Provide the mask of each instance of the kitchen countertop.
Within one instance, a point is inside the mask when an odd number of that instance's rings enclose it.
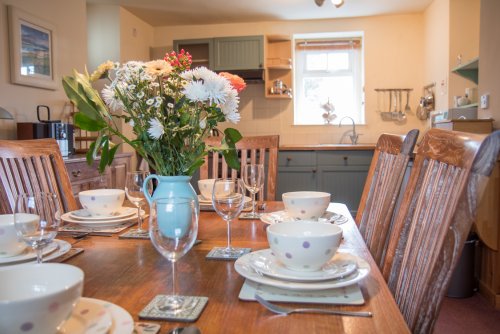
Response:
[[[342,151],[365,150],[374,150],[377,144],[358,144],[354,145],[350,144],[311,144],[307,145],[297,144],[292,145],[280,145],[279,150],[282,151],[295,151],[299,150],[308,151],[312,150],[313,151],[323,151],[327,150],[336,151]]]

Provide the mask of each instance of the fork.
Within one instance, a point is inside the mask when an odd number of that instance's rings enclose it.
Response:
[[[275,313],[283,315],[287,315],[293,313],[318,313],[336,315],[352,316],[367,317],[372,317],[372,312],[356,311],[326,310],[328,309],[314,308],[288,308],[276,305],[271,303],[263,298],[257,294],[253,295],[257,301],[266,308],[271,311]]]

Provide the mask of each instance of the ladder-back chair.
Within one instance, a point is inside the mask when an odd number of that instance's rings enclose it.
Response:
[[[381,267],[383,262],[387,246],[393,219],[393,214],[400,192],[401,187],[408,164],[413,152],[419,131],[415,129],[409,132],[406,136],[390,134],[383,134],[379,137],[370,167],[358,210],[356,219],[360,232],[364,239],[377,265]]]
[[[383,269],[383,273],[412,333],[431,333],[454,269],[458,261],[475,216],[477,205],[498,156],[500,147],[500,130],[489,136],[482,142],[484,136],[436,129],[432,129],[427,132],[418,148],[411,174],[399,209],[396,214]]]
[[[26,193],[51,192],[56,194],[59,199],[61,208],[66,212],[77,210],[78,206],[72,191],[70,180],[57,142],[53,139],[39,139],[37,140],[0,140],[0,213],[6,214],[14,212],[15,202],[19,193]]]
[[[236,143],[236,149],[240,158],[241,170],[237,171],[229,168],[222,154],[215,152],[210,152],[205,158],[205,162],[200,169],[200,179],[217,178],[236,178],[241,176],[244,166],[248,164],[264,164],[266,170],[266,174],[264,186],[264,191],[257,193],[258,200],[275,200],[276,194],[277,170],[278,159],[279,135],[270,135],[268,136],[256,136],[244,137]],[[216,147],[221,145],[221,137],[208,137],[205,141],[206,145]]]

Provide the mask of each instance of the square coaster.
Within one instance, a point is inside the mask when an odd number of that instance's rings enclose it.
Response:
[[[191,308],[183,312],[176,314],[174,314],[165,309],[165,311],[158,309],[157,304],[160,303],[160,304],[169,296],[165,295],[157,295],[139,314],[139,319],[162,320],[172,321],[189,322],[193,322],[197,320],[201,314],[205,307],[208,301],[208,297],[198,296],[181,296],[187,299],[187,303],[194,303],[194,307]]]
[[[236,255],[232,256],[229,256],[222,251],[226,248],[220,247],[215,247],[206,255],[206,259],[215,260],[235,260],[242,256],[251,252],[251,248],[235,248],[242,250],[241,254]]]
[[[238,218],[238,219],[243,220],[253,220],[258,221],[260,220],[260,213],[257,213],[258,216],[259,214],[259,217],[253,217],[251,214],[251,212],[246,212],[248,213],[242,213]]]
[[[135,230],[130,230],[120,235],[119,234],[119,239],[149,239],[149,235],[148,231],[141,232],[137,232],[137,230],[133,229]]]

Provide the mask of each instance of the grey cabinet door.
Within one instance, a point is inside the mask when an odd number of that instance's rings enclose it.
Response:
[[[276,196],[276,200],[280,201],[282,194],[286,192],[297,191],[313,191],[317,189],[317,174],[316,167],[278,167],[278,175]]]
[[[213,58],[214,56],[213,70],[219,71],[228,70],[243,70],[262,69],[264,60],[264,49],[263,36],[245,36],[241,37],[229,37],[215,38],[213,46]]]
[[[318,190],[331,193],[331,202],[338,202],[346,204],[352,215],[355,218],[361,197],[368,172],[369,166],[358,165],[360,166],[320,166],[318,169]]]
[[[205,39],[199,39],[177,40],[173,40],[173,45],[174,51],[179,52],[183,49],[191,54],[192,58],[192,67],[204,66],[212,70],[213,64],[213,38],[207,38]]]

